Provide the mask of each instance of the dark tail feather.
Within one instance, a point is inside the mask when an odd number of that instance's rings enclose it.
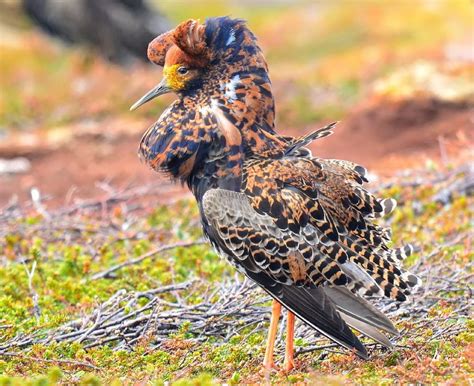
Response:
[[[325,287],[324,292],[336,306],[338,310],[363,324],[365,324],[394,335],[398,335],[398,332],[390,320],[381,312],[362,298],[355,295],[346,288],[340,287]],[[366,333],[355,326],[352,326],[361,332]]]
[[[341,316],[348,325],[366,336],[374,340],[382,345],[387,348],[392,349],[393,347],[389,339],[378,330],[374,327],[359,320],[347,314],[346,314],[341,310]]]
[[[286,308],[319,332],[340,345],[349,349],[355,349],[357,355],[364,359],[368,359],[368,355],[364,346],[354,334],[334,306],[332,302],[324,292],[323,288],[308,289],[303,287],[299,287],[280,285],[273,285],[275,286],[264,287],[270,295],[280,302]]]
[[[295,139],[291,144],[285,151],[285,155],[290,155],[300,148],[305,146],[317,139],[325,137],[333,133],[331,129],[338,123],[334,122],[330,124],[313,132],[309,134]]]

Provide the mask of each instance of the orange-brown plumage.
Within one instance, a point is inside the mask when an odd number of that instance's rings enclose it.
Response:
[[[210,52],[204,42],[204,36],[205,30],[204,26],[193,20],[189,20],[182,23],[175,29],[161,35],[156,38],[149,44],[147,53],[149,60],[158,65],[162,66],[166,64],[185,63],[193,64],[199,67],[203,67],[208,64],[210,57]]]
[[[209,60],[211,53],[205,42],[205,27],[197,21],[191,19],[184,22],[177,26],[173,34],[173,40],[178,47],[192,56],[198,57],[202,60],[206,59]]]
[[[165,57],[166,53],[170,47],[174,44],[172,37],[173,31],[169,31],[161,35],[160,35],[150,42],[148,46],[147,55],[150,61],[160,66],[163,66],[165,62]]]
[[[368,357],[365,348],[348,326],[349,325],[386,346],[391,344],[378,330],[397,333],[390,321],[363,299],[362,295],[385,296],[402,301],[420,281],[401,267],[400,261],[412,252],[410,245],[397,249],[390,249],[390,232],[375,223],[375,219],[391,212],[395,206],[394,201],[377,199],[362,186],[366,179],[366,172],[363,167],[347,161],[316,158],[306,147],[311,141],[330,135],[333,124],[300,138],[280,136],[274,129],[274,103],[267,65],[255,38],[242,21],[215,17],[204,24],[189,20],[154,40],[149,47],[150,60],[164,66],[164,81],[152,95],[172,90],[180,96],[144,135],[140,147],[140,155],[152,167],[186,183],[195,195],[200,209],[204,232],[220,255],[226,258],[244,274],[255,281],[277,301],[317,330],[343,346],[355,349],[359,356]],[[288,342],[287,353],[292,352],[292,342]],[[288,368],[292,366],[292,358],[287,359]],[[266,363],[272,357],[267,350]],[[268,351],[274,346],[269,342]]]
[[[176,64],[181,64],[196,68],[202,68],[206,66],[208,62],[207,59],[200,56],[196,56],[189,54],[181,49],[177,46],[173,44],[168,50],[165,57],[165,65],[170,66]]]

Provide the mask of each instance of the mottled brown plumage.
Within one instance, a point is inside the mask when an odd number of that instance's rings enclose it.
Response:
[[[276,133],[274,125],[274,103],[267,65],[255,38],[242,21],[215,17],[203,24],[190,20],[154,40],[149,47],[150,59],[160,65],[165,65],[163,82],[136,106],[164,92],[175,91],[179,97],[144,135],[140,145],[140,155],[150,167],[188,184],[199,204],[204,232],[220,255],[228,259],[238,270],[255,281],[275,299],[290,311],[322,333],[346,347],[355,349],[359,357],[367,357],[366,350],[347,324],[387,346],[391,343],[379,331],[397,333],[390,321],[363,299],[363,295],[384,296],[403,301],[420,280],[402,269],[400,262],[413,251],[410,246],[391,250],[390,231],[376,224],[374,220],[391,212],[395,206],[395,201],[377,199],[362,186],[366,179],[366,169],[351,162],[314,157],[306,147],[312,141],[331,134],[334,123],[301,138],[285,137]],[[271,352],[273,345],[271,332],[265,361],[267,366],[272,366]],[[288,370],[293,363],[289,357]],[[274,316],[280,311],[276,306]]]

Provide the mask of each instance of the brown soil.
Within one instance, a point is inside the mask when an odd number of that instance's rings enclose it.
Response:
[[[141,134],[147,126],[147,122],[108,121],[85,127],[66,128],[64,136],[56,135],[53,140],[37,138],[25,142],[14,138],[0,146],[0,158],[10,158],[14,156],[25,156],[31,161],[31,170],[24,174],[0,175],[0,207],[4,206],[15,196],[22,200],[29,198],[30,189],[35,186],[44,194],[52,198],[48,205],[60,205],[77,198],[99,197],[107,194],[97,183],[103,181],[120,188],[157,181],[160,176],[150,170],[138,160],[136,150]],[[460,157],[470,157],[472,146],[472,109],[466,104],[448,104],[426,99],[413,101],[393,102],[374,100],[355,109],[337,126],[333,135],[313,144],[313,152],[319,156],[346,159],[360,163],[379,174],[389,175],[398,169],[423,165],[427,158],[449,162]],[[188,194],[182,187],[170,187],[170,182],[162,179],[164,189],[157,201],[165,201]]]
[[[426,160],[430,159],[436,162],[448,163],[468,157],[473,144],[473,107],[466,103],[447,103],[429,99],[423,99],[393,102],[383,101],[376,98],[355,109],[336,126],[333,135],[313,144],[313,154],[323,157],[347,159],[362,164],[378,174],[391,175],[398,169],[417,167],[422,166]]]
[[[31,170],[24,174],[0,175],[0,208],[16,197],[21,201],[29,199],[31,187],[37,187],[43,196],[47,196],[49,205],[59,206],[66,203],[71,203],[77,199],[99,198],[110,194],[102,186],[107,185],[115,189],[120,190],[130,186],[155,182],[161,177],[141,163],[137,155],[137,149],[141,134],[147,124],[141,122],[129,123],[126,133],[121,127],[123,123],[112,122],[104,125],[114,127],[114,131],[110,132],[105,128],[103,123],[65,140],[57,142],[50,140],[38,139],[30,144],[13,139],[12,142],[17,142],[16,150],[12,147],[7,145],[0,149],[0,158],[4,157],[21,156],[28,158],[31,163]],[[185,190],[180,186],[176,186],[166,179],[162,179],[163,185],[163,195],[156,198],[162,203],[169,198],[186,194]]]

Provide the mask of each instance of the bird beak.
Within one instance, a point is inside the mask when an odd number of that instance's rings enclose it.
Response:
[[[163,78],[161,82],[154,88],[137,101],[130,107],[130,111],[132,111],[136,109],[147,102],[161,95],[171,92],[172,90],[167,84],[166,78]]]

